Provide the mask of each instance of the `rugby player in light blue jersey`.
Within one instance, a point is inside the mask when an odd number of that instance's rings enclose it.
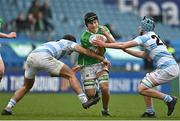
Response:
[[[126,52],[134,56],[144,58],[148,58],[152,60],[156,65],[156,69],[152,72],[146,74],[146,77],[144,77],[138,86],[139,95],[140,94],[145,96],[145,102],[147,107],[146,112],[141,116],[144,117],[155,117],[155,113],[153,109],[152,99],[150,98],[156,98],[162,100],[167,104],[168,110],[167,115],[170,116],[174,110],[177,99],[176,97],[165,94],[159,91],[154,89],[153,87],[157,86],[170,81],[178,77],[179,75],[179,67],[177,63],[173,57],[168,51],[162,40],[159,37],[154,31],[155,25],[154,21],[150,18],[146,17],[144,17],[141,21],[140,31],[139,29],[140,36],[139,36],[132,40],[127,42],[106,43],[102,41],[98,40],[93,42],[94,44],[95,45],[110,48],[122,49]],[[140,45],[145,48],[145,51],[137,51],[126,49],[132,47],[137,46]]]
[[[70,81],[69,82],[73,90],[77,95],[82,104],[82,106],[86,109],[90,107],[91,105],[95,104],[99,101],[99,97],[88,100],[85,94],[82,90],[79,82],[72,70],[71,68],[70,68],[62,62],[59,60],[63,57],[68,54],[70,54],[74,51],[85,54],[100,60],[105,64],[107,65],[110,63],[103,57],[98,55],[94,52],[90,50],[86,49],[82,47],[76,43],[76,39],[74,36],[70,35],[65,35],[62,40],[54,41],[45,43],[38,47],[29,54],[26,61],[25,68],[25,76],[24,74],[25,80],[24,85],[16,91],[5,108],[2,112],[1,114],[4,115],[12,115],[12,109],[16,104],[16,103],[20,101],[27,92],[31,89],[33,85],[35,80],[35,76],[38,71],[43,70],[47,72],[52,76],[63,77]]]
[[[4,70],[5,70],[3,59],[2,58],[0,53],[0,83],[4,74]],[[15,38],[16,37],[16,33],[14,32],[12,32],[8,34],[2,33],[0,31],[0,38]],[[2,25],[3,23],[3,21],[0,17],[0,29]]]

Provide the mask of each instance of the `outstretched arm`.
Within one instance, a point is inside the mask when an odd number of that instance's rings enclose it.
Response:
[[[106,43],[100,40],[95,40],[97,41],[93,41],[93,44],[97,46],[109,48],[122,49],[133,47],[138,45],[138,43],[134,41],[122,42],[108,43]]]
[[[14,32],[12,32],[8,34],[2,33],[0,33],[0,38],[15,38],[16,37],[16,33]]]
[[[128,49],[124,49],[123,51],[127,53],[136,57],[143,58],[147,58],[148,56],[146,52],[144,51],[136,51]]]
[[[107,61],[104,57],[99,55],[93,51],[92,51],[88,49],[86,49],[79,45],[76,45],[75,47],[75,51],[77,51],[78,52],[86,55],[97,59],[101,61],[105,64],[108,65],[110,64],[109,61]]]

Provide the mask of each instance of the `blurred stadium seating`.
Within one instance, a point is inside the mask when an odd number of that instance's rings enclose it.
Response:
[[[97,13],[99,17],[100,23],[103,24],[112,23],[116,27],[118,33],[120,33],[123,38],[118,41],[134,38],[137,34],[136,30],[139,23],[140,17],[132,13],[123,13],[119,10],[117,5],[111,4],[105,4],[103,0],[49,0],[50,5],[53,13],[53,24],[55,25],[55,29],[52,35],[51,34],[51,39],[57,39],[65,34],[70,33],[75,35],[79,38],[81,33],[85,28],[83,21],[83,17],[86,12],[93,11]],[[31,4],[32,0],[0,0],[1,7],[0,8],[0,17],[4,19],[5,22],[9,22],[13,19],[15,19],[20,11],[22,11],[26,14]],[[164,25],[161,23],[156,23],[156,29],[161,38],[165,40],[170,40],[172,44],[176,51],[176,55],[178,60],[180,60],[180,49],[179,47],[180,43],[178,42],[180,39],[180,27],[175,27]],[[24,61],[25,57],[19,57],[14,51],[8,43],[4,43],[0,50],[0,52],[4,59],[6,66],[11,66],[21,66]],[[37,41],[41,43],[46,41],[49,35],[46,33],[41,33],[37,34],[30,38],[26,33],[22,33],[18,35],[21,39],[12,40],[18,43],[26,42],[31,43],[31,42],[36,43]],[[107,54],[107,55],[114,66],[125,66],[127,60],[122,60],[121,59],[117,60],[113,59],[112,56]],[[143,60],[137,60],[136,62],[143,66]],[[41,4],[45,0],[40,0]],[[121,60],[120,64],[118,60]],[[129,60],[130,62],[135,62],[133,61]],[[6,30],[3,31],[6,32]]]

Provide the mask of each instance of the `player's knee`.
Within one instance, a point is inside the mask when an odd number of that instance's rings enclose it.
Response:
[[[138,93],[141,95],[143,95],[145,90],[149,87],[144,86],[142,83],[138,86]]]
[[[143,88],[140,86],[138,86],[138,92],[141,96],[143,92]]]
[[[95,95],[95,93],[91,93],[93,92],[89,93],[86,93],[88,98],[90,99],[94,97]]]
[[[107,84],[102,86],[101,87],[101,92],[104,93],[108,93],[109,92],[109,88]]]
[[[94,97],[96,92],[95,88],[91,88],[89,89],[85,89],[86,94],[89,99]]]

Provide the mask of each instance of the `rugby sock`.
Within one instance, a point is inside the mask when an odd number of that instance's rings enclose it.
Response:
[[[86,103],[88,100],[85,94],[86,93],[81,93],[77,95],[79,96],[78,97],[81,102],[82,103]]]
[[[16,101],[14,99],[10,99],[10,102],[9,100],[8,104],[5,109],[8,111],[12,111],[12,108],[16,105]]]
[[[171,102],[173,99],[171,96],[166,94],[163,99],[165,102]]]
[[[154,113],[154,110],[152,106],[150,106],[146,108],[146,112],[151,114]]]
[[[107,112],[110,110],[107,108],[103,108],[102,111]]]

